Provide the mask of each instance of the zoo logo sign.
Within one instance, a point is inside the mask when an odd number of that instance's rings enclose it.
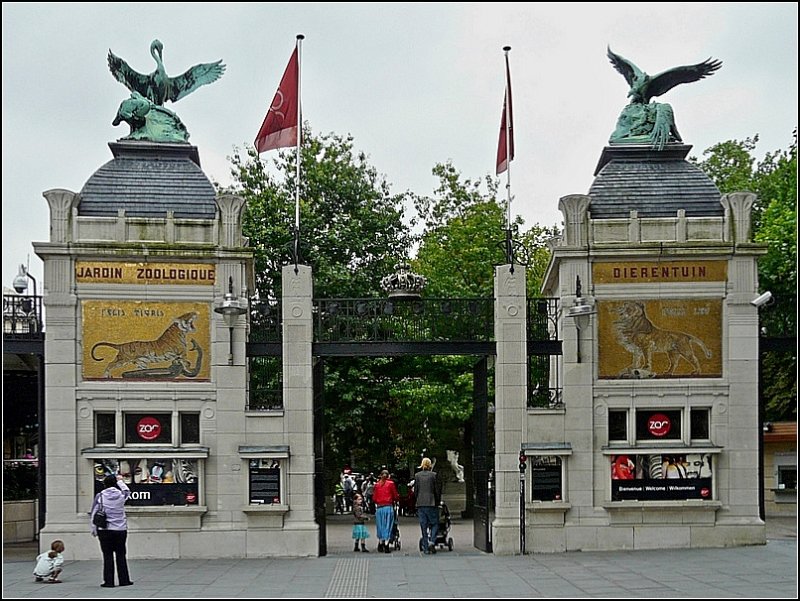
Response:
[[[157,439],[161,432],[161,424],[155,417],[148,416],[141,419],[136,426],[136,432],[140,438],[146,441],[152,441]]]

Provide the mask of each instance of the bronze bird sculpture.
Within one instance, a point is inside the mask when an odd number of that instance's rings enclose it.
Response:
[[[224,73],[225,67],[220,60],[215,62],[195,65],[178,77],[169,77],[166,73],[162,60],[163,44],[157,39],[151,43],[150,50],[152,56],[156,62],[156,69],[148,75],[141,74],[132,69],[126,61],[116,56],[109,49],[108,64],[112,75],[132,92],[137,92],[157,106],[163,106],[166,101],[176,102],[201,86],[215,81]]]
[[[722,66],[722,62],[710,58],[703,62],[693,65],[675,67],[653,76],[648,75],[627,59],[613,52],[609,45],[607,55],[615,69],[624,76],[630,87],[628,95],[631,99],[631,103],[647,104],[652,97],[660,96],[679,84],[697,81],[711,75]]]

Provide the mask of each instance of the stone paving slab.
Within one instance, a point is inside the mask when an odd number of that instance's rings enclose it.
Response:
[[[445,550],[429,556],[420,555],[417,545],[418,537],[413,520],[402,523],[401,536],[405,542],[401,551],[388,554],[352,552],[348,523],[340,521],[328,526],[329,556],[299,559],[129,560],[134,586],[111,589],[100,588],[101,561],[66,561],[62,584],[34,583],[32,573],[36,547],[28,545],[25,554],[4,545],[2,598],[342,598],[670,598],[797,598],[797,536],[787,524],[786,535],[769,538],[766,545],[717,549],[575,552],[500,557],[474,550],[461,540],[471,534],[467,525],[453,536],[460,539],[451,552]]]

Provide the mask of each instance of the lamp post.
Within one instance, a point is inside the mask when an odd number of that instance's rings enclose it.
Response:
[[[45,526],[46,518],[46,444],[45,413],[45,363],[43,354],[38,354],[37,385],[37,426],[38,448],[37,482],[38,486],[38,510],[36,530],[40,530]],[[27,281],[28,277],[33,283],[33,296],[21,299],[21,307],[28,316],[34,311],[35,328],[35,334],[40,335],[42,331],[42,325],[40,313],[37,303],[38,293],[36,279],[29,272],[24,264],[20,264],[18,274],[14,279],[12,285],[16,292],[21,295],[27,291],[28,286]],[[27,325],[30,329],[30,320]]]
[[[233,333],[236,322],[240,316],[247,312],[246,308],[241,306],[239,300],[233,293],[233,279],[231,275],[229,279],[229,290],[224,296],[222,304],[214,309],[215,312],[221,314],[225,322],[229,329],[229,350],[228,365],[234,365],[233,354],[234,349],[233,342]]]
[[[589,319],[591,315],[596,313],[590,304],[585,302],[581,295],[581,288],[580,277],[576,275],[576,295],[575,304],[569,310],[567,316],[574,319],[577,331],[576,341],[577,351],[577,364],[582,362],[580,342],[581,340],[581,331],[589,325]]]

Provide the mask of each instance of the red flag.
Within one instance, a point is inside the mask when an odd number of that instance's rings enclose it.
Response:
[[[509,165],[509,160],[514,160],[514,144],[513,115],[510,70],[508,60],[508,56],[506,53],[506,63],[507,77],[506,88],[501,121],[497,154],[496,171],[497,175],[507,170]]]
[[[254,144],[258,154],[273,149],[295,146],[298,140],[298,121],[299,99],[298,89],[299,79],[298,50],[297,45],[284,73],[279,86],[256,138]]]

